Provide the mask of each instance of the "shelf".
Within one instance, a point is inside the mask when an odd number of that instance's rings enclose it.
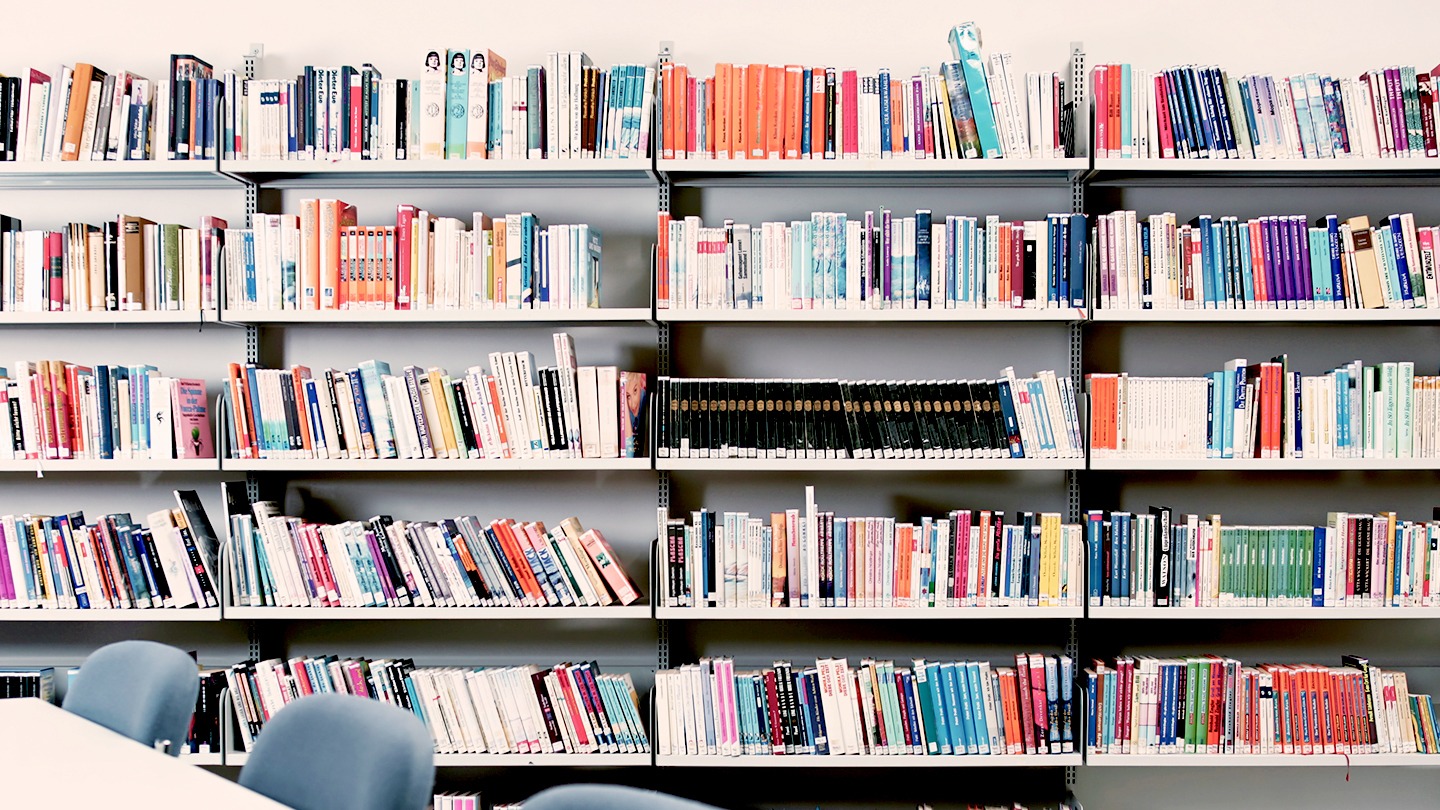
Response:
[[[700,755],[656,755],[655,764],[661,767],[756,767],[803,768],[807,767],[840,768],[878,767],[885,768],[1018,767],[1074,767],[1082,764],[1081,754],[1074,753],[1050,755],[968,755],[963,756],[879,755],[756,755],[738,756]]]
[[[954,186],[961,185],[999,187],[1037,186],[1064,186],[1085,173],[1089,167],[1088,158],[964,160],[917,159],[913,158],[822,160],[718,160],[703,159],[657,160],[656,170],[677,186],[856,186],[873,187],[896,186]]]
[[[1169,309],[1135,310],[1095,309],[1090,319],[1095,322],[1144,323],[1273,323],[1282,324],[1305,323],[1355,323],[1381,325],[1396,323],[1440,323],[1440,309],[1251,309],[1229,310]]]
[[[1165,185],[1179,179],[1198,184],[1232,184],[1236,183],[1290,186],[1384,186],[1412,184],[1428,185],[1440,179],[1440,159],[1429,158],[1388,159],[1376,158],[1306,159],[1268,160],[1250,159],[1134,159],[1096,158],[1089,182],[1095,185]]]
[[[202,323],[202,313],[197,310],[162,310],[156,311],[75,311],[49,312],[15,311],[0,312],[0,326],[55,326],[64,327],[87,326],[113,326],[179,325],[199,327]]]
[[[219,171],[242,180],[277,188],[327,187],[456,188],[483,187],[645,187],[654,185],[655,179],[649,158],[612,158],[592,160],[417,160],[413,161],[305,160],[222,160]]]
[[[218,472],[220,468],[216,459],[75,459],[68,460],[47,459],[25,459],[21,460],[0,460],[0,472],[33,473],[39,475],[54,472],[158,472],[199,471]]]
[[[697,470],[765,472],[772,471],[881,471],[904,472],[939,471],[995,471],[1078,470],[1084,468],[1084,459],[1021,458],[881,459],[805,459],[791,458],[769,459],[743,458],[657,458],[656,470]]]
[[[1085,767],[1293,767],[1440,767],[1440,755],[1412,754],[1320,754],[1306,755],[1284,754],[1261,755],[1229,754],[1149,754],[1136,755],[1094,754],[1087,757]]]
[[[1178,459],[1162,459],[1092,458],[1089,466],[1090,470],[1179,471],[1201,471],[1212,470],[1235,471],[1257,470],[1270,471],[1333,471],[1440,470],[1440,458],[1404,459],[1285,458],[1241,459],[1212,459],[1200,458]]]
[[[213,753],[183,753],[177,758],[184,763],[199,766],[217,766],[225,764],[221,753],[217,752]]]
[[[1090,606],[1086,615],[1089,619],[1169,619],[1210,620],[1250,619],[1297,620],[1440,619],[1440,608],[1396,608],[1366,607],[1362,608],[1266,607],[1204,607],[1198,608],[1158,607]]]
[[[795,621],[818,620],[958,620],[1003,619],[1010,620],[1075,619],[1082,618],[1085,609],[1081,607],[1041,607],[1003,606],[999,607],[895,608],[850,608],[846,607],[806,608],[725,608],[657,607],[654,614],[657,619],[692,620],[774,620]]]
[[[635,471],[652,469],[650,458],[563,458],[513,459],[224,459],[220,468],[226,471],[281,472],[369,472],[376,473],[399,472],[460,472],[581,471]]]
[[[550,309],[510,309],[476,310],[441,309],[399,311],[395,310],[310,310],[264,311],[230,310],[224,314],[224,322],[239,325],[371,324],[386,325],[499,325],[506,326],[536,324],[630,323],[642,324],[651,322],[652,314],[649,308],[616,308]]]
[[[1022,309],[995,308],[991,309],[815,309],[795,310],[773,309],[660,309],[656,311],[657,321],[673,323],[860,323],[868,322],[889,323],[944,323],[967,322],[995,323],[1018,322],[1077,322],[1085,320],[1085,311],[1078,309]]]
[[[31,608],[0,608],[0,623],[11,622],[214,622],[222,620],[220,608],[160,608],[138,609],[53,609]]]
[[[226,606],[223,615],[228,619],[277,620],[559,620],[591,619],[596,620],[650,620],[652,611],[648,604],[625,606],[593,607],[361,607],[272,607]]]
[[[143,189],[233,189],[237,187],[235,180],[218,172],[215,161],[185,161],[152,160],[148,161],[80,161],[0,162],[0,188],[19,189],[57,189],[66,190],[99,189],[134,190]]]
[[[524,767],[528,766],[549,767],[650,767],[652,754],[648,753],[586,753],[514,754],[436,754],[434,760],[437,767]]]

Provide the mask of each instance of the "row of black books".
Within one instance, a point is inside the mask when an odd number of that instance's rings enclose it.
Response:
[[[54,669],[49,667],[0,667],[0,699],[19,698],[37,698],[51,703],[55,697],[55,676]]]
[[[1029,379],[1017,378],[1009,367],[998,380],[864,381],[768,379],[690,379],[663,377],[659,379],[655,445],[659,458],[1029,458],[1080,458],[1083,452],[1071,380],[1046,370]]]

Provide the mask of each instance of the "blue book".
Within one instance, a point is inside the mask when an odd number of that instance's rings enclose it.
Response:
[[[1324,607],[1325,562],[1327,531],[1326,527],[1317,526],[1312,528],[1311,558],[1312,562],[1311,603],[1312,607]]]
[[[1254,157],[1259,157],[1258,150],[1260,142],[1259,131],[1257,125],[1254,102],[1252,95],[1252,86],[1248,78],[1239,80],[1238,84],[1242,109],[1245,119],[1244,124],[1249,135],[1249,141],[1255,151]]]
[[[488,104],[487,109],[492,112],[488,117],[487,148],[487,154],[495,157],[497,151],[503,147],[503,125],[508,111],[502,110],[503,102],[503,86],[504,78],[488,83]],[[418,93],[418,89],[412,89],[412,93]],[[411,88],[416,88],[416,82]]]
[[[881,69],[878,74],[880,113],[880,144],[882,157],[893,155],[892,131],[891,88],[891,75],[889,69]],[[808,132],[809,122],[808,118],[803,122],[807,132],[801,136],[808,145]],[[805,97],[806,110],[808,110],[810,93],[803,93]]]
[[[1338,216],[1332,214],[1325,217],[1323,223],[1326,234],[1326,252],[1330,274],[1330,280],[1328,290],[1330,294],[1329,301],[1345,302],[1344,288],[1344,279],[1345,273],[1343,251],[1341,240],[1338,230]]]
[[[1222,458],[1232,458],[1236,439],[1234,432],[1234,416],[1236,404],[1235,393],[1238,375],[1234,370],[1226,369],[1221,372],[1222,397],[1220,418],[1216,420],[1220,425],[1219,432],[1219,442]]]
[[[800,149],[799,154],[802,158],[809,155],[811,151],[812,103],[811,83],[812,79],[812,70],[806,67],[802,72]],[[882,82],[881,91],[882,122],[888,119],[888,83]],[[882,127],[882,150],[888,143],[888,129]]]
[[[248,385],[248,393],[250,401],[250,411],[253,417],[258,435],[256,436],[257,450],[263,453],[268,453],[272,448],[272,438],[270,434],[270,425],[268,421],[262,419],[259,399],[258,370],[255,364],[247,363],[245,369]]]
[[[1103,513],[1093,511],[1087,513],[1084,525],[1086,550],[1088,562],[1088,574],[1087,593],[1090,605],[1100,605],[1104,580],[1103,560]]]
[[[951,735],[948,723],[948,707],[946,703],[946,691],[942,685],[941,665],[937,663],[929,663],[917,668],[917,678],[929,694],[929,702],[933,712],[934,739],[928,740],[927,754],[949,755],[954,753]]]
[[[1100,717],[1097,717],[1097,674],[1093,672],[1086,672],[1086,698],[1085,703],[1087,715],[1087,720],[1085,728],[1085,737],[1087,750],[1098,748],[1098,730]],[[1162,711],[1164,705],[1162,700]]]
[[[902,692],[905,705],[905,711],[910,737],[912,741],[912,751],[918,748],[923,752],[921,725],[916,697],[916,690],[915,677],[913,673],[908,672],[902,674],[903,684]]]
[[[832,555],[834,574],[834,581],[832,594],[834,605],[843,607],[848,605],[848,595],[847,591],[848,579],[847,573],[848,523],[845,519],[835,519],[834,524]]]
[[[1196,157],[1193,139],[1189,137],[1183,91],[1180,86],[1178,70],[1172,69],[1164,72],[1166,99],[1176,146],[1176,158]]]
[[[1392,214],[1388,218],[1396,274],[1398,278],[1398,289],[1404,300],[1413,302],[1415,297],[1411,282],[1410,257],[1407,255],[1404,236],[1404,231],[1400,217]]]
[[[1125,63],[1120,66],[1120,92],[1121,106],[1120,121],[1121,125],[1120,142],[1123,156],[1130,157],[1137,157],[1132,146],[1132,138],[1136,135],[1132,131],[1132,123],[1133,73],[1131,64]]]
[[[1021,458],[1025,457],[1022,441],[1016,440],[1020,435],[1015,405],[1012,396],[1008,380],[999,380],[997,384],[1002,413],[1007,434],[1007,440],[1012,458]]]
[[[1312,227],[1306,229],[1308,236],[1305,254],[1305,263],[1310,272],[1311,286],[1311,301],[1330,301],[1329,288],[1331,273],[1329,258],[1329,237],[1324,227]]]
[[[843,213],[836,213],[827,217],[833,249],[830,253],[829,264],[827,268],[827,298],[837,304],[846,299],[847,292],[846,275],[846,247],[847,215]]]
[[[916,210],[915,221],[915,268],[913,272],[915,280],[915,299],[917,308],[928,308],[931,296],[930,282],[931,270],[931,211],[927,209]]]
[[[1069,293],[1070,305],[1075,308],[1082,308],[1086,306],[1086,298],[1088,230],[1088,217],[1084,214],[1074,213],[1069,216],[1069,223],[1067,229],[1068,248],[1067,252]]]
[[[1179,68],[1178,75],[1179,79],[1178,88],[1182,92],[1188,124],[1188,132],[1194,149],[1199,157],[1210,157],[1210,152],[1213,148],[1213,143],[1205,117],[1193,68]]]
[[[1212,66],[1206,70],[1212,89],[1216,114],[1220,127],[1220,134],[1223,139],[1229,157],[1234,158],[1240,157],[1234,129],[1237,124],[1231,120],[1230,109],[1227,99],[1227,91],[1226,84],[1222,75],[1218,68]]]
[[[521,308],[530,308],[533,304],[536,280],[535,275],[535,234],[537,219],[532,213],[522,213],[520,229],[521,233]]]
[[[1117,545],[1120,552],[1119,572],[1121,597],[1129,599],[1134,596],[1131,572],[1132,567],[1133,517],[1130,513],[1122,513]]]
[[[983,687],[981,681],[980,666],[978,662],[968,661],[958,665],[966,678],[971,702],[971,716],[972,736],[977,746],[977,753],[982,754],[996,753],[990,747],[990,734],[985,712]]]
[[[111,402],[109,394],[111,387],[111,379],[109,367],[103,364],[96,364],[94,368],[95,382],[99,419],[98,431],[99,443],[99,454],[101,459],[112,459],[114,447],[112,435],[112,421],[114,416],[111,406]]]
[[[1060,727],[1061,753],[1071,753],[1075,751],[1074,738],[1074,706],[1073,702],[1074,684],[1074,662],[1069,656],[1063,655],[1059,657]]]
[[[1253,309],[1255,304],[1255,290],[1254,279],[1255,269],[1252,259],[1252,245],[1250,229],[1247,224],[1243,225],[1236,223],[1239,240],[1239,248],[1240,272],[1242,291],[1245,307]]]
[[[1052,214],[1046,218],[1046,230],[1049,274],[1048,285],[1048,300],[1062,305],[1069,297],[1067,269],[1064,259],[1064,250],[1065,242],[1064,231],[1065,227],[1062,215]]]
[[[949,38],[953,56],[963,67],[978,136],[981,144],[981,156],[985,158],[999,158],[1004,156],[989,94],[985,64],[979,52],[979,32],[974,22],[966,22],[952,28]]]
[[[967,738],[969,730],[964,721],[962,705],[963,696],[959,680],[962,676],[956,669],[964,665],[957,662],[946,662],[939,665],[940,683],[945,710],[941,718],[947,729],[947,733],[954,755],[966,754],[970,742]]]
[[[1227,146],[1223,138],[1214,91],[1205,68],[1187,68],[1191,79],[1195,83],[1202,129],[1212,158],[1222,158],[1228,155]]]
[[[362,362],[357,367],[364,392],[365,400],[375,437],[376,450],[379,458],[395,458],[397,454],[395,437],[392,428],[393,422],[384,389],[382,379],[392,375],[388,362],[370,359]]]
[[[1044,675],[1047,715],[1047,740],[1044,741],[1049,753],[1059,753],[1061,740],[1060,729],[1060,707],[1059,662],[1051,656],[1045,656]]]
[[[376,448],[375,435],[370,409],[365,395],[365,391],[358,369],[351,369],[344,374],[346,384],[350,387],[355,403],[357,422],[363,449],[365,438],[369,438],[372,449]],[[289,433],[286,428],[281,436],[282,440]],[[440,397],[443,392],[436,391],[435,396]]]

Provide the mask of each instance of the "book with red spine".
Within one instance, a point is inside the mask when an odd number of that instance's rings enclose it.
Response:
[[[841,72],[841,89],[843,96],[843,155],[852,158],[859,156],[859,83],[857,70],[846,69]]]

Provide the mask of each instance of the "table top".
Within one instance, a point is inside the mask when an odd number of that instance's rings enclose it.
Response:
[[[0,794],[7,809],[24,810],[61,806],[105,808],[111,810],[285,810],[285,806],[222,777],[159,752],[37,698],[0,700]]]

